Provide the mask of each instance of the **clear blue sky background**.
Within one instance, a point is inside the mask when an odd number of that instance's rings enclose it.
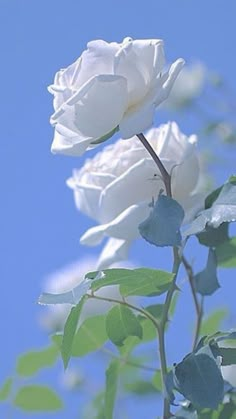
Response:
[[[110,41],[120,41],[126,36],[137,38],[164,38],[167,55],[169,62],[181,56],[187,60],[198,59],[204,62],[210,69],[218,71],[236,91],[235,73],[236,69],[235,48],[236,38],[235,27],[236,5],[235,0],[144,0],[97,1],[61,0],[0,0],[1,78],[1,145],[0,164],[1,174],[0,263],[1,315],[0,319],[1,341],[1,381],[13,370],[16,356],[24,351],[47,343],[47,336],[38,327],[36,319],[41,308],[37,306],[36,301],[42,289],[42,280],[47,274],[85,254],[88,250],[79,246],[79,237],[92,222],[76,212],[71,192],[64,184],[74,167],[82,164],[84,158],[78,159],[51,155],[50,146],[53,133],[48,121],[52,110],[52,99],[46,88],[52,81],[56,71],[74,61],[80,54],[89,40],[100,38]],[[222,305],[228,301],[233,307],[235,289],[232,273],[222,273],[221,280],[223,287],[213,299],[213,304]],[[131,255],[142,264],[148,264],[150,260],[150,248],[146,246],[144,252],[138,243]],[[182,129],[191,134],[191,127],[188,121],[183,121]],[[187,306],[183,320],[193,309]],[[12,417],[20,419],[22,415],[18,412]],[[229,174],[225,166],[224,179]],[[71,414],[56,417],[75,417]],[[177,356],[185,354],[180,351]],[[158,265],[158,258],[154,264]]]

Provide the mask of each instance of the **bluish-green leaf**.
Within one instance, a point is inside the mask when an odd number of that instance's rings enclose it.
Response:
[[[208,335],[212,334],[217,330],[219,330],[222,322],[225,318],[228,313],[228,311],[224,309],[220,309],[220,310],[215,311],[208,316],[207,318],[202,321],[201,328],[201,335]]]
[[[230,240],[224,243],[216,248],[216,253],[217,257],[218,265],[225,268],[229,268],[236,267],[236,237],[235,237]]]
[[[231,222],[236,220],[236,187],[235,183],[232,179],[224,185],[220,192],[218,197],[213,203],[211,207],[207,209],[200,212],[196,218],[190,225],[184,234],[185,237],[190,235],[197,234],[204,230],[207,225],[217,229],[222,223],[227,222]]]
[[[31,351],[22,355],[18,357],[16,368],[17,373],[21,376],[31,376],[35,374],[43,368],[48,367],[54,365],[60,353],[57,346],[52,345],[48,347],[41,350]]]
[[[136,336],[141,339],[142,337],[142,329],[141,325],[139,321],[135,316],[133,312],[127,307],[123,305],[117,305],[110,310],[107,316],[106,321],[106,328],[107,334],[109,338],[114,344],[118,346],[122,346],[125,339],[129,336]]]
[[[68,365],[71,355],[73,344],[74,339],[78,324],[78,322],[80,315],[85,300],[86,299],[82,298],[78,305],[72,308],[65,324],[61,348],[61,352],[64,365],[65,370],[66,369]]]
[[[190,409],[183,407],[177,412],[176,412],[174,417],[171,419],[198,419],[198,415],[196,410],[189,408]]]
[[[222,223],[218,228],[214,228],[209,226],[206,226],[205,231],[202,232],[197,235],[197,237],[200,243],[208,247],[216,247],[221,245],[227,241],[229,240],[228,230],[229,224],[227,223]]]
[[[217,275],[217,261],[216,257],[215,252],[214,250],[210,248],[209,250],[207,264],[205,269],[194,276],[195,287],[197,292],[204,296],[213,294],[220,286],[218,282]]]
[[[218,347],[217,350],[217,355],[221,356],[222,358],[222,366],[233,365],[235,365],[236,363],[236,348],[220,347]]]
[[[66,304],[73,305],[77,305],[85,294],[86,294],[91,287],[91,280],[87,278],[85,278],[82,282],[72,289],[66,292],[57,294],[48,293],[44,293],[40,295],[38,302],[39,304],[46,305]]]
[[[0,401],[3,401],[7,400],[10,394],[13,382],[12,378],[8,378],[8,380],[7,378],[2,386],[1,385],[0,392]]]
[[[104,270],[103,273],[104,275],[98,280],[94,279],[92,282],[92,290],[95,291],[105,286],[114,285],[120,285],[120,291],[123,296],[134,295],[144,296],[151,295],[160,295],[168,290],[174,276],[172,273],[166,272],[164,271],[146,268],[138,268],[136,269],[112,269]],[[91,272],[86,275],[90,278],[96,278],[98,273],[96,272]]]
[[[181,244],[181,236],[180,229],[182,222],[184,218],[184,211],[180,204],[175,200],[169,197],[164,195],[160,195],[153,208],[150,213],[149,217],[143,222],[139,226],[139,231],[141,235],[145,240],[154,245],[159,247],[168,246],[177,246]]]
[[[169,371],[165,378],[165,395],[169,400],[172,405],[175,405],[174,400],[175,402],[175,396],[173,391],[175,388],[174,376],[174,372],[173,371]]]
[[[106,372],[106,380],[105,401],[105,419],[113,419],[113,412],[115,401],[117,391],[118,381],[119,371],[120,365],[118,360],[113,360],[110,364]]]
[[[17,393],[14,400],[14,405],[23,410],[29,412],[51,411],[60,410],[63,406],[62,402],[58,396],[53,390],[48,387],[39,385],[29,385],[20,388]]]
[[[196,353],[192,353],[186,356],[181,363],[177,364],[174,371],[174,378],[175,388],[182,394],[197,408],[207,408],[216,409],[222,400],[224,389],[224,381],[220,370],[220,366],[217,359],[215,359],[212,353],[211,348],[207,345],[202,348]]]

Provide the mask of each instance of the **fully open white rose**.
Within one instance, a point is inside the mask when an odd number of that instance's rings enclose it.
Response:
[[[99,224],[95,227],[91,228],[81,237],[81,243],[93,246],[99,244],[105,235],[111,237],[106,246],[100,258],[101,267],[106,262],[109,254],[109,264],[116,260],[126,258],[131,241],[139,236],[138,226],[150,213],[149,205],[153,198],[156,200],[161,189],[165,188],[157,167],[137,137],[133,137],[129,142],[120,140],[113,144],[106,147],[93,158],[86,161],[82,168],[74,171],[73,176],[68,180],[68,184],[74,191],[75,202],[78,209],[92,218]],[[172,195],[183,207],[185,211],[185,221],[190,220],[203,204],[203,196],[197,192],[197,186],[200,179],[200,173],[199,158],[196,146],[197,138],[193,135],[188,137],[181,133],[176,123],[171,122],[154,129],[149,130],[146,137],[162,161],[167,170],[172,174]]]
[[[52,152],[73,155],[80,155],[95,142],[104,138],[108,138],[119,128],[122,138],[129,138],[143,131],[151,126],[154,115],[155,108],[166,99],[184,63],[183,59],[179,59],[171,65],[169,71],[163,72],[165,61],[162,40],[134,40],[127,38],[120,44],[114,42],[110,43],[100,40],[89,42],[87,48],[77,60],[67,68],[56,73],[53,85],[49,86],[49,92],[54,95],[54,106],[55,112],[52,116],[50,122],[55,128],[55,134],[52,146]]]

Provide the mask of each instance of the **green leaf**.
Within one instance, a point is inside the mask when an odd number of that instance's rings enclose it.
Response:
[[[106,371],[106,381],[105,402],[105,419],[112,419],[113,417],[113,412],[115,401],[117,390],[118,383],[119,367],[120,369],[119,361],[115,360],[113,360]]]
[[[106,323],[106,315],[99,315],[86,319],[80,327],[76,333],[74,339],[72,347],[71,355],[75,357],[81,357],[102,347],[108,338],[107,336],[105,323]]]
[[[184,235],[185,237],[190,235],[197,234],[204,230],[207,225],[214,228],[218,228],[222,223],[227,222],[231,222],[236,220],[236,185],[233,177],[223,186],[217,198],[213,203],[211,207],[205,210],[201,211],[185,232]]]
[[[151,295],[160,295],[168,290],[174,276],[172,273],[167,272],[153,269],[145,268],[140,268],[136,269],[109,269],[103,271],[104,275],[99,279],[94,279],[92,282],[92,290],[95,291],[105,286],[114,285],[120,285],[120,291],[123,296],[134,295],[144,296]],[[87,277],[93,279],[98,275],[98,272],[91,272],[87,274]]]
[[[218,282],[217,275],[217,262],[215,252],[214,250],[210,248],[209,250],[207,264],[205,269],[194,276],[195,287],[197,292],[204,296],[208,295],[212,295],[220,286]]]
[[[180,204],[175,200],[170,197],[164,195],[160,195],[153,208],[148,218],[139,225],[139,231],[141,235],[145,240],[154,245],[159,247],[168,246],[179,246],[181,243],[182,237],[181,239],[180,229],[182,222],[184,218],[184,211]]]
[[[177,364],[174,371],[174,378],[175,388],[182,394],[192,403],[194,407],[216,409],[222,400],[223,399],[224,385],[223,377],[222,377],[219,364],[213,355],[210,347],[207,345],[200,349],[197,353],[192,353],[186,356],[181,363]]]
[[[11,390],[13,382],[12,378],[8,378],[4,383],[0,389],[0,401],[4,401],[7,400]]]
[[[121,294],[125,297],[133,295],[144,296],[157,296],[162,294],[166,292],[169,288],[174,276],[173,274],[168,272],[157,270],[145,268],[140,268],[135,271],[138,272],[138,276],[134,279],[129,282],[129,281],[120,285],[120,290]]]
[[[229,268],[236,267],[236,237],[235,237],[221,245],[216,248],[216,253],[217,257],[218,265],[225,268]]]
[[[55,363],[59,355],[59,350],[54,344],[44,349],[35,351],[31,351],[27,353],[20,356],[17,361],[16,370],[17,374],[21,376],[31,376],[35,374],[43,368],[51,366]]]
[[[65,370],[67,367],[70,359],[75,335],[78,324],[78,322],[83,305],[85,301],[85,297],[81,299],[80,303],[76,306],[72,308],[70,313],[65,324],[61,348],[61,352]]]
[[[155,305],[150,305],[146,307],[145,306],[145,311],[149,312],[154,318],[159,319],[161,318],[163,310],[164,304],[153,304]]]
[[[136,336],[142,339],[142,328],[140,323],[131,310],[127,307],[123,305],[117,305],[110,310],[107,316],[106,321],[106,328],[107,334],[109,338],[114,344],[118,346],[122,346],[125,339],[129,336]]]
[[[228,313],[228,311],[224,309],[220,309],[222,310],[218,310],[212,313],[204,320],[203,321],[201,327],[201,335],[209,335],[213,333],[217,330],[219,330],[221,323],[225,318]]]
[[[151,394],[156,393],[156,389],[154,385],[149,381],[147,381],[140,379],[138,379],[134,381],[135,382],[125,384],[125,389],[130,392],[136,394],[140,396],[150,395]]]
[[[162,382],[161,371],[159,370],[157,370],[154,375],[152,379],[152,382],[157,391],[162,392]]]
[[[49,388],[45,386],[35,385],[25,386],[20,388],[17,393],[14,400],[14,405],[21,409],[25,411],[33,412],[40,411],[53,411],[61,409],[63,406],[62,402],[58,396],[54,391]]]
[[[208,247],[216,247],[224,243],[229,240],[228,231],[229,224],[227,223],[222,223],[218,228],[214,228],[207,225],[205,231],[202,232],[197,235],[198,241],[199,239],[200,244],[204,245]]]
[[[85,279],[72,289],[66,292],[58,294],[46,293],[41,294],[39,298],[38,303],[42,305],[51,305],[62,304],[77,305],[85,294],[86,294],[91,287],[91,280],[87,278],[85,278]]]
[[[102,347],[108,339],[105,323],[106,323],[106,315],[99,315],[86,319],[82,324],[75,334],[72,346],[71,353],[71,357],[81,357]],[[61,350],[63,335],[61,334],[57,334],[51,337],[53,341],[59,348]]]

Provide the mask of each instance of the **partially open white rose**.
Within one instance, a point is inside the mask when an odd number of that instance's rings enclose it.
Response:
[[[129,138],[136,134],[141,133],[152,125],[155,108],[166,99],[184,63],[183,59],[179,59],[171,65],[169,71],[163,72],[165,61],[162,40],[134,40],[127,38],[120,44],[114,42],[110,43],[100,40],[89,42],[87,48],[77,60],[67,68],[56,73],[54,84],[49,87],[49,92],[54,95],[54,106],[55,112],[52,116],[50,122],[55,128],[55,134],[52,146],[52,152],[73,155],[80,155],[95,142],[113,135],[115,131],[119,129],[123,138]]]
[[[68,184],[74,191],[75,202],[78,209],[92,218],[99,224],[95,227],[91,228],[81,237],[81,243],[93,246],[99,244],[105,236],[111,237],[106,246],[104,252],[100,258],[101,267],[109,255],[109,264],[116,260],[126,258],[129,246],[132,240],[139,237],[138,225],[151,213],[149,205],[153,198],[156,200],[161,189],[165,188],[157,167],[136,136],[128,141],[119,140],[115,143],[106,147],[93,158],[86,161],[82,168],[74,171],[73,176],[68,180]],[[172,122],[155,129],[148,130],[146,137],[162,161],[167,170],[172,174],[172,195],[183,207],[185,211],[185,221],[190,220],[203,205],[203,196],[197,192],[197,186],[200,179],[200,173],[199,158],[196,146],[197,138],[193,135],[188,137],[181,133],[176,123]]]

